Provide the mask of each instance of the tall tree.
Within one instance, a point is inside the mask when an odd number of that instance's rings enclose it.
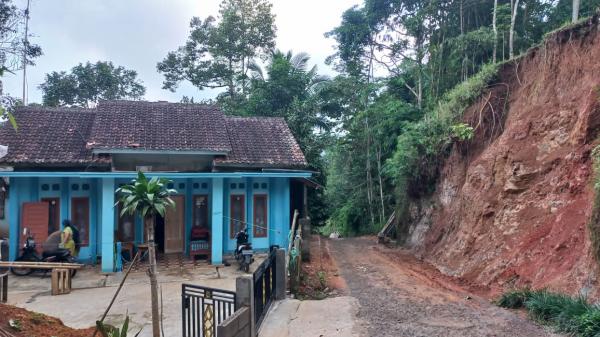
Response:
[[[123,207],[120,216],[127,214],[134,215],[139,215],[143,220],[148,247],[149,263],[148,274],[150,279],[151,293],[151,302],[152,324],[153,337],[160,337],[160,320],[159,313],[157,273],[156,268],[155,237],[154,236],[156,215],[164,217],[167,207],[175,207],[175,203],[169,196],[176,193],[176,191],[167,187],[169,182],[166,178],[156,178],[148,179],[142,172],[138,172],[138,177],[129,184],[117,189],[116,192],[119,197],[118,202]]]
[[[509,34],[509,58],[513,59],[514,55],[514,38],[516,19],[518,9],[519,5],[519,0],[511,0],[511,22]]]
[[[572,5],[572,22],[576,22],[578,20],[579,16],[580,4],[580,0],[573,0]]]
[[[71,106],[88,107],[95,106],[99,100],[126,99],[142,99],[146,89],[137,78],[137,72],[133,70],[129,70],[121,66],[115,67],[112,62],[104,62],[100,61],[93,64],[89,62],[73,67],[69,73],[63,71],[46,74],[45,82],[39,86],[43,93],[43,104],[49,106]]]
[[[254,58],[266,56],[275,46],[275,38],[276,28],[274,23],[275,17],[272,13],[272,5],[266,0],[222,0],[220,7],[218,21],[210,16],[203,20],[195,16],[190,22],[191,32],[186,44],[175,51],[169,53],[165,59],[157,64],[157,70],[165,76],[162,88],[174,91],[182,80],[189,81],[200,90],[208,88],[227,88],[226,97],[233,101],[238,93],[245,94],[247,87],[248,73],[251,62]]]

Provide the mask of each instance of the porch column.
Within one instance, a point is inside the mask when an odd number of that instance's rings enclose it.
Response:
[[[114,272],[114,242],[115,218],[114,214],[115,194],[115,183],[114,178],[103,178],[101,181],[101,217],[102,221],[101,232],[101,256],[102,254],[101,262],[102,272]]]
[[[211,195],[212,203],[212,214],[211,237],[211,263],[214,265],[222,264],[223,260],[222,258],[223,254],[223,218],[224,214],[223,209],[224,192],[223,194],[224,184],[223,178],[214,178],[212,181],[212,191]]]
[[[9,225],[9,260],[13,261],[17,258],[19,251],[19,239],[21,235],[19,223],[20,221],[20,211],[19,206],[20,202],[19,198],[20,192],[19,188],[20,178],[10,178],[8,193],[8,207],[7,214]]]

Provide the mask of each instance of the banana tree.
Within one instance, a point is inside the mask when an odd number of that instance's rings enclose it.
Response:
[[[156,274],[156,258],[154,232],[155,232],[155,219],[157,215],[164,217],[167,207],[175,207],[175,203],[170,196],[176,192],[176,190],[168,188],[169,180],[162,178],[155,178],[148,179],[140,170],[136,179],[132,180],[132,182],[117,189],[118,200],[117,204],[121,205],[121,216],[128,214],[132,215],[137,214],[143,218],[146,231],[146,237],[148,246],[149,262],[148,274],[150,279],[151,290],[152,318],[153,337],[160,337],[159,315],[158,308],[158,288]]]

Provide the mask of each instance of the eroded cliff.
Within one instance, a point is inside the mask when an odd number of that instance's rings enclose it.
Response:
[[[405,244],[445,273],[485,286],[494,291],[514,286],[548,287],[571,293],[582,291],[596,298],[600,295],[598,287],[598,264],[592,252],[588,223],[594,207],[594,193],[591,151],[597,145],[600,128],[600,24],[597,16],[576,26],[549,35],[545,43],[515,61],[502,65],[498,78],[465,113],[463,120],[475,128],[475,136],[468,142],[456,144],[442,166],[436,191],[428,200],[416,200],[410,208],[413,221]]]

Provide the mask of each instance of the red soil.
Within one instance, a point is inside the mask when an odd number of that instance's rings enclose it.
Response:
[[[50,337],[54,336],[67,337],[91,337],[95,328],[81,329],[73,329],[66,326],[59,319],[41,314],[28,311],[24,309],[4,304],[0,304],[0,335],[5,335],[19,337],[28,337],[32,336],[41,337]],[[10,327],[9,320],[13,320],[20,328]]]
[[[493,292],[516,286],[548,287],[574,294],[582,290],[597,299],[600,295],[598,284],[598,264],[593,257],[588,226],[593,206],[593,173],[590,155],[600,131],[600,28],[597,17],[582,25],[551,36],[545,44],[502,68],[498,81],[487,89],[479,100],[467,110],[464,120],[476,128],[474,140],[455,146],[441,170],[441,178],[435,194],[429,200],[420,200],[411,208],[415,219],[407,244],[415,252],[446,274]]]

